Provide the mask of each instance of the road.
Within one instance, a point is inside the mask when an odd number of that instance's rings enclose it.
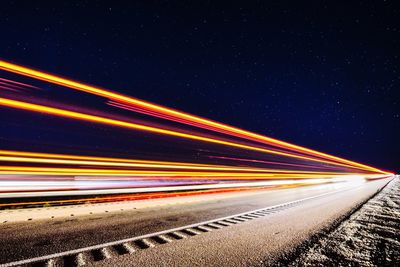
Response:
[[[152,248],[139,250],[132,254],[122,255],[108,259],[89,263],[108,266],[132,266],[132,261],[138,266],[169,266],[173,265],[188,266],[219,266],[224,265],[239,266],[269,264],[307,239],[313,234],[330,225],[340,217],[344,216],[356,206],[370,197],[387,183],[388,179],[360,184],[356,183],[333,184],[243,193],[230,193],[229,197],[210,196],[194,202],[178,202],[173,205],[153,206],[121,211],[99,213],[83,216],[56,218],[49,220],[27,221],[15,223],[3,223],[0,227],[0,263],[6,263],[100,244],[143,235],[236,214],[302,199],[313,197],[289,208],[278,211],[256,219],[180,240]]]

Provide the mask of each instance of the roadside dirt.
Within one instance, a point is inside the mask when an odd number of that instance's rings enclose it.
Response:
[[[400,180],[398,175],[394,180],[389,183],[384,189],[373,198],[366,203],[357,211],[344,221],[335,229],[331,231],[317,241],[310,247],[303,252],[300,256],[289,264],[289,266],[400,266]]]

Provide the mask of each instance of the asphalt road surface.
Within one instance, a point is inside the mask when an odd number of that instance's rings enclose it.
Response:
[[[65,218],[0,224],[0,263],[6,263],[100,244],[152,233],[223,217],[315,196],[320,196],[302,202],[292,207],[253,220],[182,239],[169,243],[102,260],[89,262],[89,265],[108,266],[187,266],[248,266],[273,264],[277,260],[314,234],[350,212],[356,206],[370,197],[390,181],[386,179],[361,184],[357,183],[332,184],[236,194],[232,192],[229,197],[221,198],[212,195],[197,202],[179,203],[173,205],[144,208],[140,209]]]

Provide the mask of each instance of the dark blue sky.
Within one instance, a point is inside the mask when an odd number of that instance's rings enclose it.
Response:
[[[396,1],[365,1],[339,4],[334,2],[285,3],[281,2],[264,4],[262,0],[244,4],[204,2],[195,4],[188,1],[181,3],[146,1],[135,4],[102,4],[106,1],[85,1],[62,3],[39,1],[2,1],[0,12],[0,58],[80,80],[161,104],[258,132],[266,135],[390,170],[399,171],[400,147],[399,143],[400,129],[400,8]]]

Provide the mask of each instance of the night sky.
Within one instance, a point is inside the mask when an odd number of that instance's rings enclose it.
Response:
[[[199,115],[297,144],[392,171],[399,171],[400,147],[400,7],[397,1],[367,1],[339,4],[334,1],[270,3],[244,1],[241,5],[228,2],[184,1],[180,3],[145,1],[135,4],[106,5],[99,1],[67,1],[63,4],[52,1],[2,1],[0,12],[0,58],[100,86],[139,98]]]

